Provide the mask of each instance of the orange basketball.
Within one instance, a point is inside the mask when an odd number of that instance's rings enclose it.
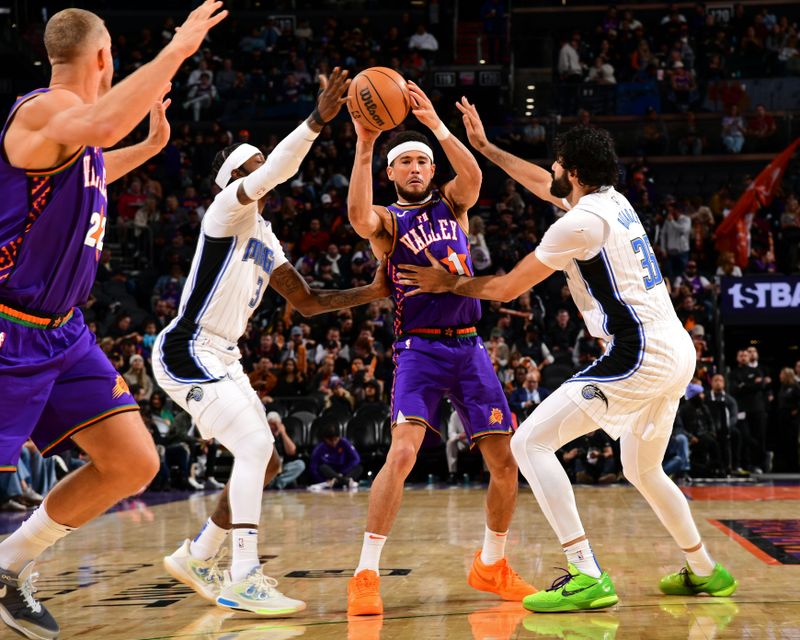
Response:
[[[387,131],[399,125],[408,115],[411,105],[408,89],[404,78],[394,70],[386,67],[372,67],[361,72],[353,78],[348,93],[348,108],[353,118],[369,129]]]

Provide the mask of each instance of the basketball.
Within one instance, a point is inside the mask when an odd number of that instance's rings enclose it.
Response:
[[[409,113],[411,102],[405,79],[395,71],[386,67],[371,67],[356,75],[349,88],[347,105],[352,117],[368,128],[374,130],[388,131],[400,124]]]

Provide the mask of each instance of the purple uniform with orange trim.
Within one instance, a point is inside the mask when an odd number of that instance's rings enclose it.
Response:
[[[60,167],[35,172],[10,166],[5,146],[6,131],[20,105],[49,90],[40,89],[18,98],[0,135],[0,257],[0,449],[0,471],[15,470],[22,444],[31,437],[45,455],[67,447],[69,435],[115,413],[139,409],[125,384],[98,346],[76,306],[87,302],[96,273],[105,230],[106,212],[105,168],[101,148],[83,147]]]
[[[405,296],[411,288],[397,283],[398,266],[404,264],[430,265],[425,248],[453,273],[473,275],[468,236],[458,223],[452,206],[437,190],[424,204],[394,204],[387,207],[393,219],[393,248],[389,260],[389,271],[393,286],[393,296],[396,304],[394,358],[396,367],[392,396],[392,423],[418,422],[439,432],[439,409],[442,398],[448,398],[459,415],[472,442],[485,435],[512,433],[512,416],[507,400],[482,341],[477,335],[475,325],[480,319],[481,308],[479,300],[449,293]]]

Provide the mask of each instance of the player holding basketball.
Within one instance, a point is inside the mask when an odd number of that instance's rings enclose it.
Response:
[[[158,56],[112,88],[111,38],[101,19],[93,13],[71,8],[55,14],[47,23],[44,40],[52,71],[49,88],[36,90],[16,100],[3,130],[0,178],[3,206],[0,216],[0,416],[0,471],[14,473],[22,445],[30,436],[45,455],[70,446],[70,437],[92,460],[56,485],[38,510],[0,545],[0,616],[8,626],[31,638],[54,638],[59,632],[58,624],[35,596],[33,562],[46,548],[147,484],[158,470],[158,459],[152,439],[138,414],[138,407],[126,385],[96,343],[77,307],[88,300],[103,245],[107,211],[106,186],[155,155],[169,139],[165,97],[171,78],[186,58],[194,53],[210,28],[226,17],[221,2],[206,2],[193,11]],[[112,146],[131,132],[150,111],[150,136],[141,144],[105,153],[102,148]]]
[[[265,473],[274,450],[274,439],[267,422],[264,407],[243,370],[237,343],[268,286],[272,286],[305,316],[367,303],[388,296],[390,291],[382,262],[371,285],[342,291],[311,289],[288,261],[270,225],[261,216],[267,193],[294,175],[324,125],[338,114],[348,87],[347,72],[334,68],[329,81],[321,77],[322,90],[314,113],[283,140],[265,160],[258,148],[248,144],[233,145],[218,153],[213,166],[213,179],[221,189],[202,220],[202,233],[175,320],[159,334],[154,345],[153,369],[158,384],[192,417],[204,439],[216,439],[235,456],[231,477],[216,512],[193,541],[188,540],[163,562],[170,574],[220,606],[265,615],[286,615],[305,609],[305,602],[286,597],[276,589],[277,582],[263,574],[257,550],[259,524]],[[215,558],[229,531],[233,531],[230,580],[223,580]]]
[[[597,564],[580,520],[570,482],[554,452],[564,444],[600,427],[619,440],[625,477],[640,491],[685,554],[687,567],[662,579],[659,586],[664,594],[729,596],[738,585],[725,568],[713,561],[704,546],[684,496],[663,471],[661,466],[680,399],[695,371],[695,352],[691,339],[678,320],[644,228],[628,200],[614,189],[618,171],[613,141],[605,130],[575,127],[557,139],[553,174],[490,145],[475,107],[465,100],[459,105],[471,144],[535,195],[569,211],[548,229],[538,247],[506,275],[473,278],[447,272],[431,257],[429,267],[404,266],[399,279],[403,285],[420,287],[409,295],[438,293],[504,301],[512,300],[558,270],[564,270],[574,300],[592,334],[610,344],[604,356],[565,382],[528,417],[512,438],[511,448],[545,515],[565,550],[569,572],[553,582],[551,589],[524,598],[524,607],[537,612],[555,612],[608,607],[618,601],[611,579]]]
[[[439,406],[443,397],[449,398],[462,420],[472,444],[479,446],[491,476],[486,502],[486,524],[483,548],[476,553],[468,579],[470,586],[518,601],[537,590],[512,571],[505,557],[505,544],[517,494],[517,469],[509,445],[512,423],[507,401],[475,326],[480,317],[479,301],[458,295],[406,297],[407,287],[396,281],[397,265],[407,263],[427,264],[427,250],[453,274],[473,274],[469,248],[467,212],[478,199],[482,176],[475,158],[439,119],[429,99],[416,84],[408,82],[413,114],[437,136],[457,176],[437,190],[433,188],[434,156],[426,137],[416,132],[401,132],[389,142],[387,175],[395,185],[398,201],[390,206],[373,205],[371,169],[374,143],[380,133],[368,130],[354,119],[358,137],[348,197],[349,219],[356,233],[369,240],[376,255],[388,253],[396,307],[394,358],[396,369],[392,395],[392,440],[386,461],[370,491],[367,525],[358,567],[348,586],[348,613],[352,615],[380,614],[383,610],[379,580],[379,557],[400,506],[404,482],[412,468],[427,429],[439,429]]]

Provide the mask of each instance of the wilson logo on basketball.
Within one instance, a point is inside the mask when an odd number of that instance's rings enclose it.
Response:
[[[490,425],[497,424],[503,424],[503,413],[501,409],[497,408],[493,408],[490,415],[489,422]]]
[[[377,114],[378,106],[372,96],[371,90],[367,87],[360,89],[360,96],[363,102],[364,107],[368,112],[370,117],[377,125],[382,126],[385,124],[384,120]]]

